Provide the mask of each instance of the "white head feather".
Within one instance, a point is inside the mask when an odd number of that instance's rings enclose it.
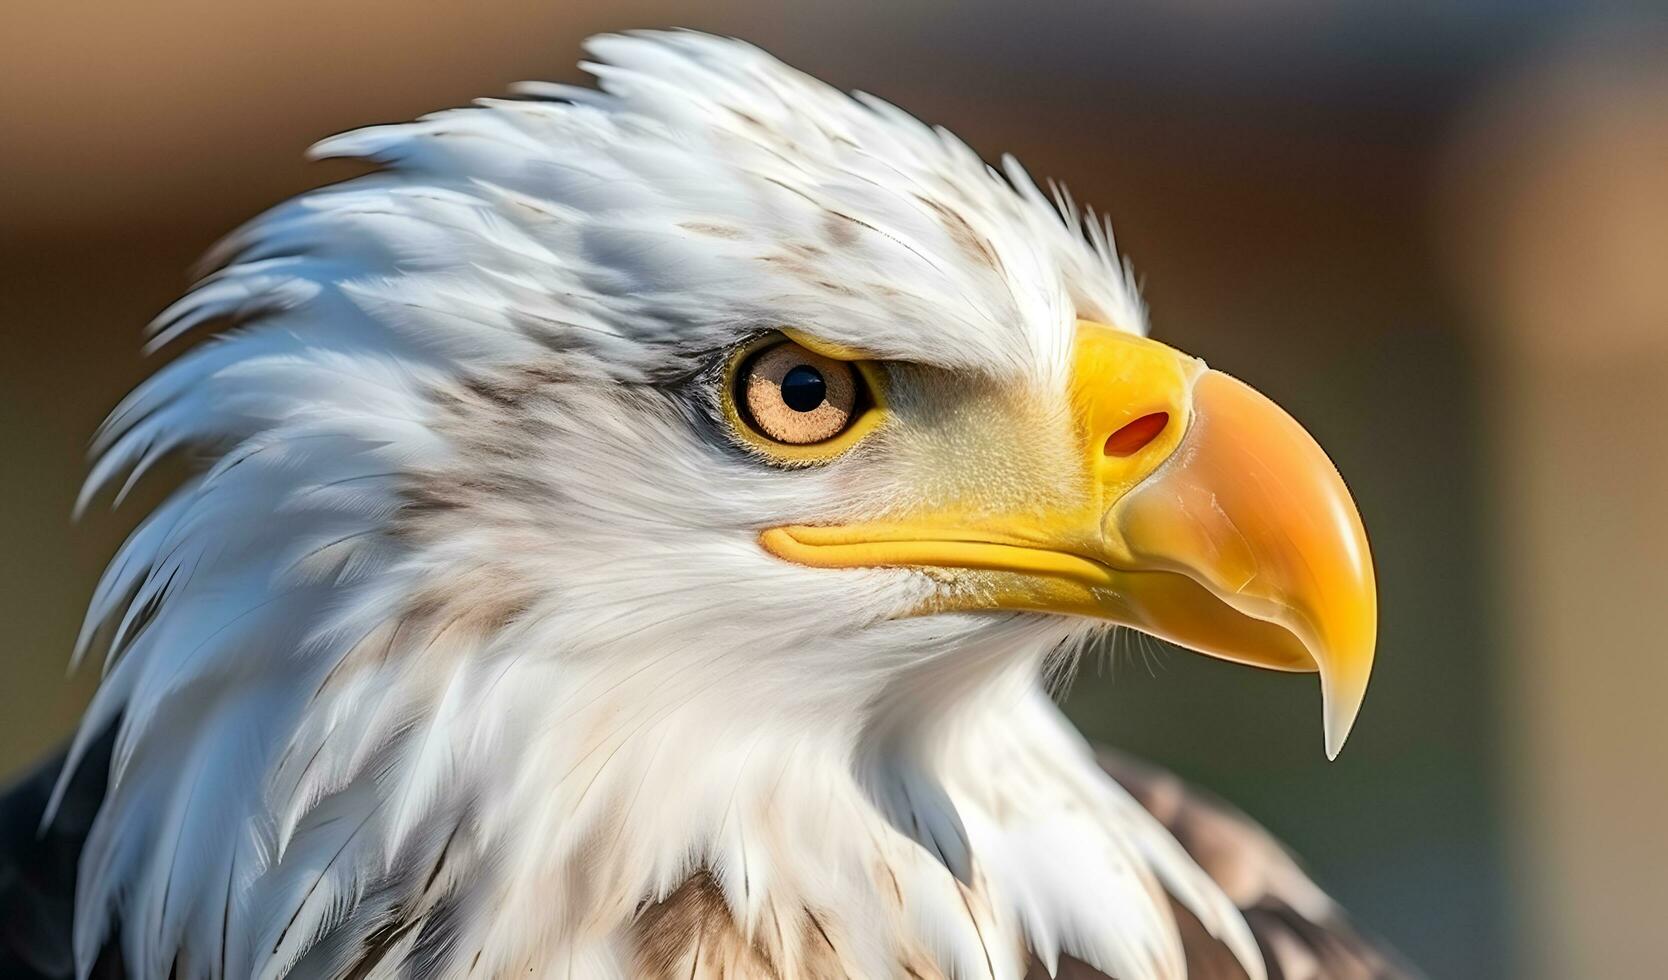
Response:
[[[1162,889],[1173,892],[1260,977],[1257,948],[1233,905],[1094,761],[1039,687],[1039,664],[1085,625],[1031,614],[890,619],[938,586],[919,571],[827,572],[783,564],[757,547],[760,527],[883,510],[921,474],[881,451],[813,470],[765,467],[727,441],[711,416],[712,366],[746,337],[779,325],[812,325],[824,340],[1057,398],[1077,316],[1144,331],[1142,309],[1102,226],[1044,198],[1014,161],[995,172],[955,139],[871,98],[849,98],[739,42],[678,32],[590,41],[599,90],[530,85],[531,101],[497,101],[328,139],[315,152],[378,162],[380,172],[295,199],[237,231],[210,258],[216,270],[156,321],[155,347],[217,319],[235,326],[169,364],[120,404],[100,434],[89,493],[184,446],[211,461],[145,520],[113,561],[93,600],[82,646],[111,626],[110,669],[82,728],[82,743],[119,724],[109,792],[82,863],[76,929],[83,976],[115,923],[130,968],[143,977],[332,975],[374,942],[388,951],[376,973],[625,975],[634,916],[704,868],[738,925],[791,976],[809,914],[851,975],[1021,976],[1026,947],[1051,966],[1066,952],[1127,980],[1183,976],[1180,943]]]

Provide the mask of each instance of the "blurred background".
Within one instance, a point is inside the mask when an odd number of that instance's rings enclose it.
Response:
[[[1311,428],[1351,482],[1376,547],[1384,615],[1379,664],[1360,724],[1339,763],[1323,761],[1316,685],[1171,652],[1127,652],[1082,670],[1067,707],[1089,734],[1158,760],[1237,803],[1293,845],[1357,917],[1439,978],[1663,977],[1668,956],[1668,663],[1662,638],[1668,507],[1668,18],[1647,10],[1543,0],[1374,4],[1308,0],[1129,0],[1064,3],[835,2],[778,6],[760,0],[417,3],[388,0],[157,0],[139,5],[5,0],[0,9],[0,357],[0,616],[9,638],[0,660],[0,772],[16,769],[66,736],[96,678],[63,673],[83,604],[107,556],[159,488],[120,511],[69,520],[88,438],[105,411],[152,367],[138,356],[140,326],[187,285],[186,268],[217,236],[269,204],[352,171],[301,160],[312,140],[365,123],[404,119],[534,78],[578,79],[579,40],[603,30],[675,24],[742,36],[840,87],[867,89],[954,130],[989,159],[1006,150],[1110,213],[1145,287],[1156,334],[1256,384]]]

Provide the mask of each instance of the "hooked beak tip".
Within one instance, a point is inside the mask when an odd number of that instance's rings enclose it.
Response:
[[[1341,665],[1323,663],[1321,669],[1321,684],[1324,718],[1325,752],[1329,761],[1336,761],[1358,717],[1367,686],[1367,676],[1362,672],[1349,670]]]

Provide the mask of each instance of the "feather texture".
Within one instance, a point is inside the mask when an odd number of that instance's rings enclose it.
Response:
[[[1420,975],[1379,944],[1360,934],[1264,831],[1227,806],[1213,802],[1169,775],[1102,748],[1096,759],[1188,849],[1246,915],[1272,977],[1358,980],[1416,980]],[[74,886],[75,860],[104,790],[102,762],[111,741],[106,737],[95,746],[48,835],[38,838],[36,828],[63,758],[52,759],[0,795],[0,942],[0,974],[20,980],[63,980],[75,974],[70,947],[69,894]],[[791,968],[767,960],[768,953],[741,933],[722,890],[708,872],[698,872],[671,894],[637,914],[627,936],[628,955],[609,949],[574,952],[550,965],[559,976],[732,977],[773,970],[782,975],[833,976],[853,971],[841,958],[844,948],[818,917],[799,911],[806,952]],[[413,962],[417,975],[429,973],[422,940],[435,947],[449,913],[443,908],[386,923],[342,975],[356,977],[388,975],[391,963]],[[1179,903],[1173,903],[1190,977],[1196,980],[1243,980],[1249,974],[1239,960]],[[1034,959],[1027,979],[1102,980],[1105,975],[1068,954],[1052,965]],[[93,971],[98,980],[118,980],[129,975],[116,957],[105,955]],[[936,966],[919,958],[898,965],[903,976],[934,977]]]

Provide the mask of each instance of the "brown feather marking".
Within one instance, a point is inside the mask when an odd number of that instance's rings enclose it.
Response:
[[[987,238],[976,231],[966,217],[936,200],[922,195],[917,195],[917,199],[937,216],[952,240],[972,261],[985,265],[998,273],[1003,273],[1003,264]]]
[[[1099,763],[1169,830],[1188,853],[1242,911],[1266,962],[1269,980],[1414,980],[1422,975],[1382,944],[1360,933],[1342,911],[1328,901],[1283,847],[1250,818],[1188,786],[1173,775],[1103,749],[1098,754]],[[1219,941],[1209,935],[1191,914],[1172,901],[1192,978],[1237,978],[1246,975]],[[1310,916],[1299,910],[1322,906],[1321,914]],[[1072,974],[1084,980],[1097,974]]]
[[[834,980],[850,976],[842,964],[838,948],[820,918],[809,908],[805,908],[803,927],[799,938],[800,948],[800,970],[804,976],[821,980]]]
[[[841,960],[837,943],[819,916],[809,908],[802,909],[797,929],[787,929],[773,912],[770,930],[779,946],[798,945],[774,953],[759,936],[749,941],[735,921],[716,881],[708,871],[701,871],[689,878],[673,894],[640,910],[631,930],[634,976],[646,978],[702,977],[729,980],[776,980],[783,976],[778,960],[797,965],[792,980],[839,980],[850,976]]]
[[[766,950],[744,937],[730,913],[719,886],[708,871],[697,872],[667,898],[644,908],[631,929],[634,975],[649,980],[663,980],[698,975],[699,959],[706,958],[716,966],[703,975],[731,980],[774,979],[780,977]],[[684,974],[685,963],[690,964],[690,973]]]
[[[835,945],[818,917],[808,909],[805,911],[808,926],[819,936],[829,951],[837,953]]]
[[[859,238],[859,227],[839,213],[824,211],[822,224],[824,235],[836,249],[843,249],[852,246]]]
[[[731,226],[707,222],[699,222],[691,221],[679,223],[679,227],[696,234],[725,239],[736,240],[744,238],[745,234],[740,230]]]

